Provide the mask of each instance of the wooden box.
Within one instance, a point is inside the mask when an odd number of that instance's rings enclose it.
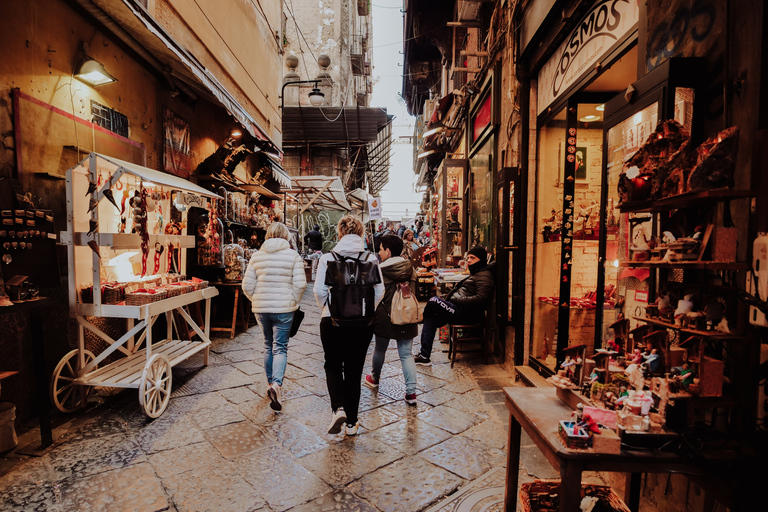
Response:
[[[614,430],[608,429],[601,429],[601,434],[592,436],[593,448],[597,453],[604,453],[619,454],[621,450],[621,439]]]
[[[577,426],[575,421],[560,421],[559,424],[558,431],[562,440],[566,447],[570,448],[585,449],[591,445],[591,436],[582,428]]]
[[[707,356],[703,356],[699,367],[701,391],[700,396],[705,397],[718,397],[722,395],[722,389],[724,370],[724,362]]]

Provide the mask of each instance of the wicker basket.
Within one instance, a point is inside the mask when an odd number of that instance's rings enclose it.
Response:
[[[159,289],[154,291],[154,293],[146,292],[142,292],[126,293],[125,300],[126,305],[132,305],[136,306],[143,305],[159,301],[167,298],[167,291]]]
[[[172,285],[164,285],[160,288],[166,292],[166,298],[167,298],[175,297],[180,295],[184,292],[183,291],[180,287]]]
[[[560,480],[537,480],[536,481],[522,484],[519,493],[521,509],[525,512],[554,512],[559,511]],[[586,496],[597,497],[604,504],[609,506],[617,512],[631,512],[615,492],[608,486],[583,484],[581,494],[582,498]]]

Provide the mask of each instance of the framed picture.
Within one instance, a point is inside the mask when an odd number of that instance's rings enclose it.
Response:
[[[581,147],[577,146],[575,153],[575,176],[576,180],[585,181],[587,178],[587,167],[588,163],[587,156],[587,146]]]

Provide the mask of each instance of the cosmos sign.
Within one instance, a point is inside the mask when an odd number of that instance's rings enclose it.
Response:
[[[611,50],[613,46],[634,28],[639,18],[637,0],[601,0],[582,18],[552,57],[540,70],[538,84],[538,112],[540,113],[571,85],[598,63],[600,58]]]

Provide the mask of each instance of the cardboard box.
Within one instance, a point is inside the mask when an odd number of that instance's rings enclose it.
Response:
[[[592,436],[593,448],[597,453],[604,453],[619,454],[621,450],[621,440],[614,430],[610,429],[601,429],[601,434],[596,434]]]

